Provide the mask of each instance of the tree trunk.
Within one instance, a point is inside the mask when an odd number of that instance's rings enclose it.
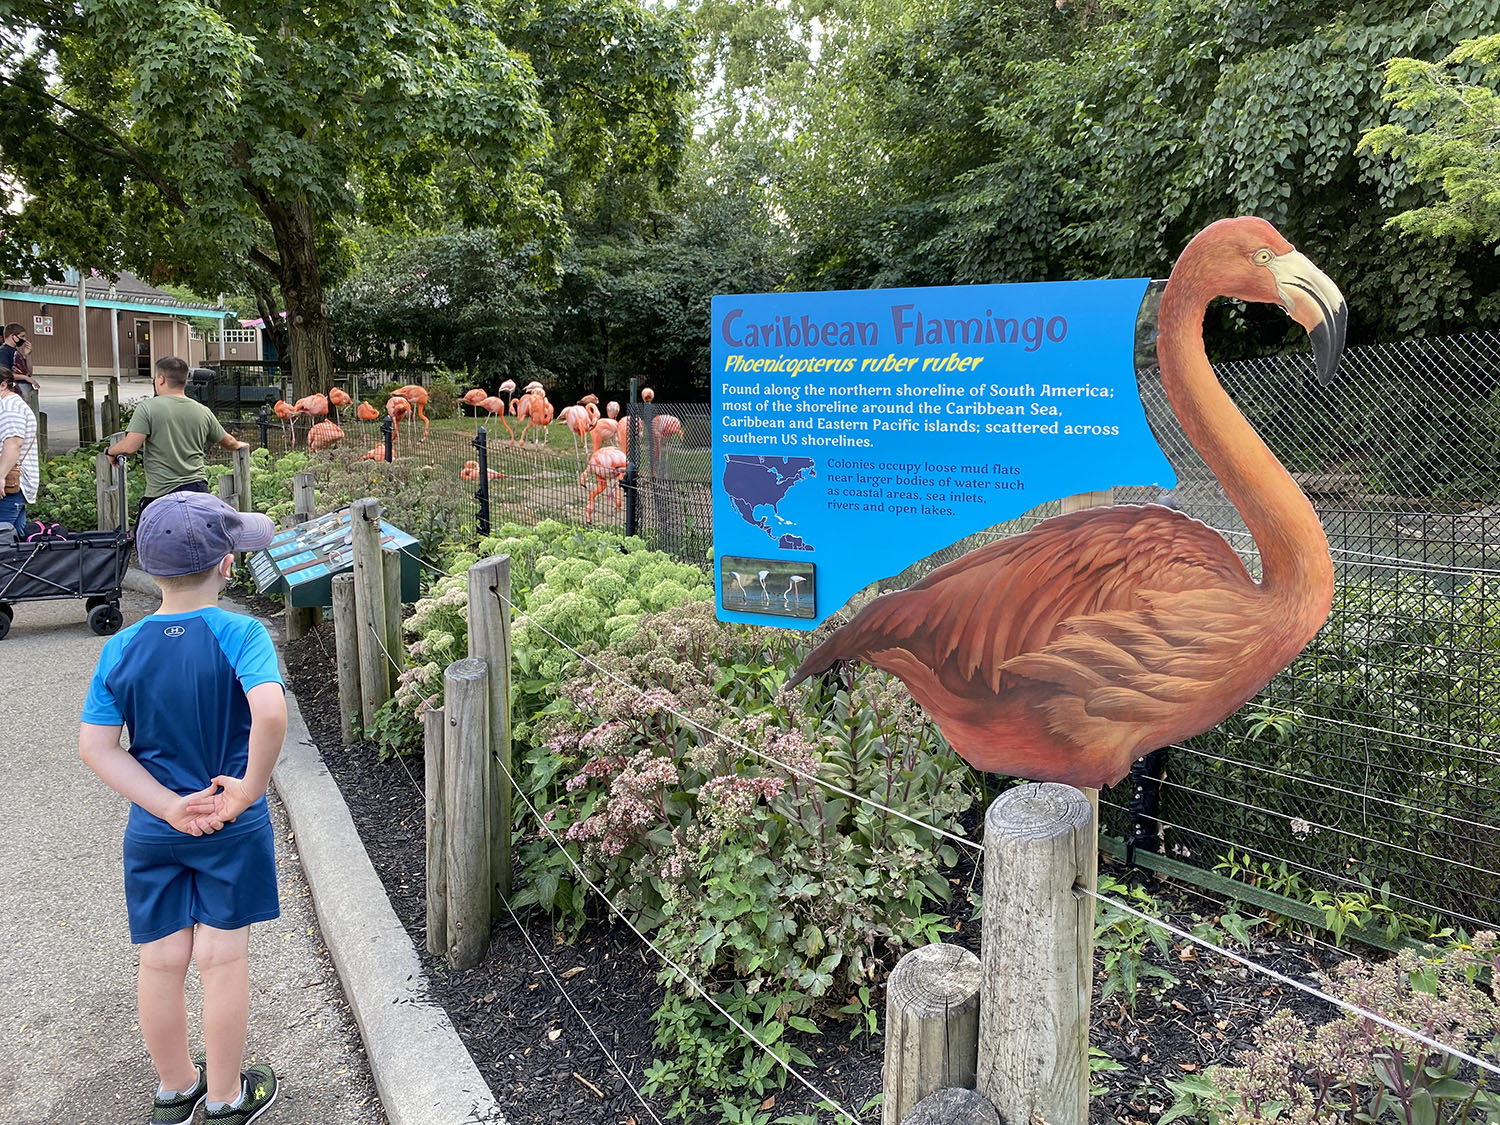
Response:
[[[311,204],[304,199],[287,203],[261,192],[258,201],[272,229],[278,252],[280,289],[285,303],[289,354],[283,356],[283,372],[289,372],[293,400],[315,393],[326,393],[332,383],[331,336],[317,250],[316,222]]]

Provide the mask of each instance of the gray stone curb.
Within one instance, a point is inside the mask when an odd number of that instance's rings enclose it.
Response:
[[[445,1011],[428,998],[425,973],[413,944],[396,916],[353,823],[344,800],[310,736],[294,697],[288,694],[288,734],[272,779],[290,822],[326,944],[359,1027],[374,1080],[390,1125],[506,1125],[504,1116]],[[125,588],[153,594],[159,590],[147,575],[134,569],[127,572]]]

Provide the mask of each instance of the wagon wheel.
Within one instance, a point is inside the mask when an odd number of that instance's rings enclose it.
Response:
[[[13,610],[11,606],[4,603],[0,603],[0,639],[3,639],[8,633],[13,617]]]
[[[88,597],[86,603],[86,611],[91,612],[96,608],[104,605],[111,604],[111,598],[100,596]]]
[[[95,606],[88,614],[88,624],[94,633],[101,636],[108,636],[118,631],[123,622],[123,615],[117,607],[109,604]]]

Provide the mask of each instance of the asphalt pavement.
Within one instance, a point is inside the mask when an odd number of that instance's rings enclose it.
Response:
[[[41,385],[37,402],[32,406],[47,415],[48,440],[47,447],[49,454],[61,454],[71,452],[79,446],[78,417],[78,402],[82,395],[79,378],[75,376],[42,375],[36,377]],[[121,402],[152,395],[153,391],[150,381],[136,377],[128,377],[121,380]],[[96,379],[94,384],[96,405],[96,426],[98,419],[98,409],[108,388],[108,381]]]
[[[89,772],[76,755],[78,722],[88,679],[105,639],[90,632],[77,600],[18,604],[10,633],[0,644],[0,821],[4,834],[0,849],[0,948],[0,1119],[61,1125],[146,1119],[155,1078],[135,1020],[135,953],[128,940],[122,881],[121,840],[128,805]],[[266,1125],[386,1125],[361,1040],[324,942],[300,855],[281,804],[274,796],[282,917],[252,928],[249,1059],[270,1061],[284,1078],[284,1096],[265,1119]],[[156,599],[127,590],[121,603],[127,624],[154,610]]]

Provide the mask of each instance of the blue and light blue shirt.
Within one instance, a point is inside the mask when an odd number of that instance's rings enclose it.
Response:
[[[130,753],[164,786],[181,796],[202,790],[218,775],[245,776],[251,718],[246,692],[264,683],[282,683],[275,648],[263,623],[252,618],[213,607],[184,613],[151,615],[110,638],[103,648],[83,707],[82,722],[104,726],[125,725],[130,733]],[[126,834],[135,839],[169,839],[181,835],[166,822],[132,804]],[[245,831],[268,819],[264,796],[237,819],[232,828]]]

